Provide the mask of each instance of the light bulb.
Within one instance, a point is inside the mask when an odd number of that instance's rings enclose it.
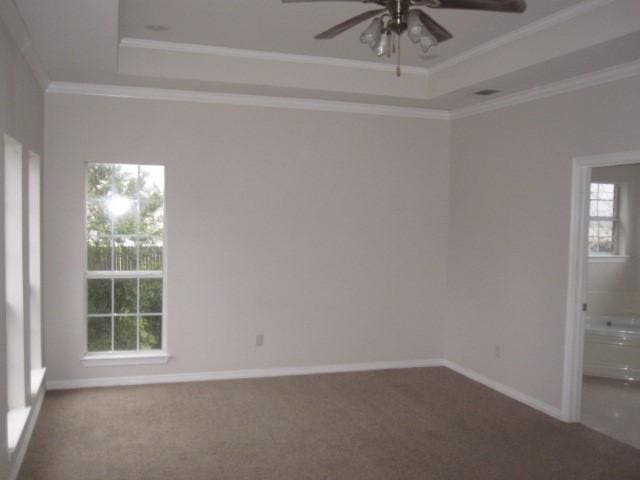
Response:
[[[374,18],[365,31],[360,35],[360,42],[369,45],[373,50],[378,43],[382,34],[383,23],[381,18]]]
[[[427,33],[427,34],[421,37],[419,41],[420,42],[420,46],[423,52],[426,53],[430,50],[429,49],[438,43],[437,41],[432,35]]]
[[[128,199],[119,195],[114,195],[113,197],[109,198],[107,202],[107,206],[108,210],[113,217],[119,217],[125,214],[130,210],[131,206],[131,201]]]
[[[391,42],[391,36],[390,32],[386,32],[385,34],[381,36],[380,40],[376,46],[374,51],[377,56],[381,57],[390,54]]]

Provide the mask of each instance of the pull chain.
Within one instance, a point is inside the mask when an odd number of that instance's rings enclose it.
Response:
[[[400,61],[400,49],[401,39],[399,34],[397,37],[397,59],[396,76],[399,77],[401,76]]]

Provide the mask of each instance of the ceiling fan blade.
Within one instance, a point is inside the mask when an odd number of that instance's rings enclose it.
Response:
[[[425,6],[433,8],[456,9],[463,9],[502,12],[513,13],[523,13],[527,8],[525,0],[421,0],[420,3]]]
[[[381,5],[385,5],[387,2],[387,0],[281,0],[282,3],[310,3],[323,2],[336,1],[347,2],[368,3],[373,3]]]
[[[376,9],[374,10],[370,10],[353,17],[321,33],[315,36],[316,39],[328,39],[332,38],[364,21],[386,11],[386,9]]]
[[[417,9],[416,10],[418,13],[420,20],[431,34],[435,37],[438,42],[442,42],[453,38],[453,35],[446,29],[427,14],[421,10]]]

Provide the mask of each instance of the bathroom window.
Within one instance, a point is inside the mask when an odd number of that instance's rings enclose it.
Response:
[[[156,351],[164,348],[164,302],[163,298],[165,274],[164,247],[164,166],[90,163],[87,168],[86,236],[87,258],[86,284],[87,326],[87,353],[111,353]]]
[[[590,255],[614,255],[618,254],[619,211],[619,186],[613,183],[594,183],[590,183],[589,222],[589,251]]]

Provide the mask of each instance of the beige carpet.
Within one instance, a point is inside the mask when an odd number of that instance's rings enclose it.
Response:
[[[640,479],[640,451],[581,426],[561,423],[444,368],[429,368],[371,372],[82,390],[48,393],[20,476],[22,480],[186,479],[190,480],[293,479],[415,479],[568,480],[601,479],[611,480]]]

